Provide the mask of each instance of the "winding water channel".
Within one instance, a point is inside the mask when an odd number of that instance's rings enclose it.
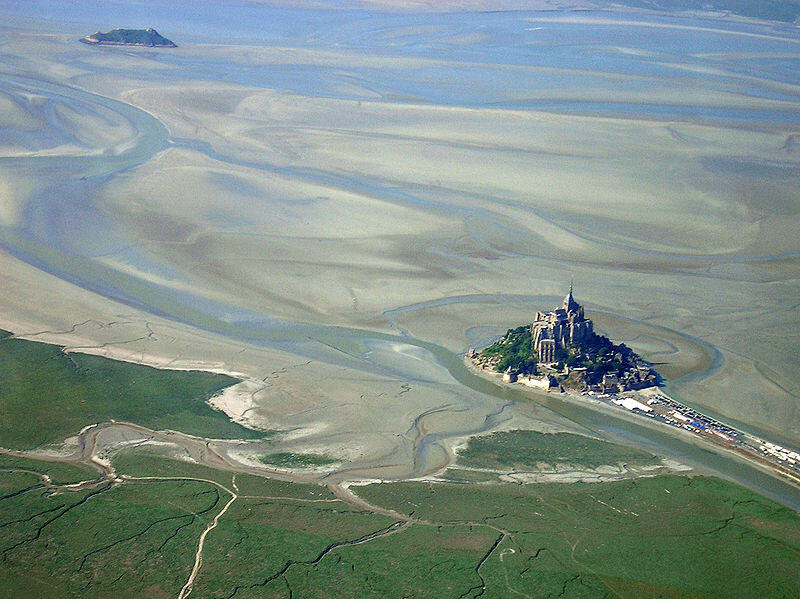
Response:
[[[0,244],[4,250],[35,267],[101,295],[170,320],[249,343],[266,345],[307,358],[369,372],[375,372],[410,380],[425,380],[410,368],[384,357],[392,352],[374,352],[369,349],[401,342],[422,350],[425,356],[445,369],[458,385],[500,400],[500,409],[469,429],[430,434],[420,429],[414,447],[414,465],[409,478],[435,471],[447,464],[448,451],[442,441],[494,428],[505,407],[515,402],[536,402],[601,437],[626,442],[741,483],[796,509],[800,509],[800,489],[729,455],[719,453],[701,443],[665,429],[641,425],[609,413],[563,401],[556,396],[547,396],[500,386],[469,371],[461,356],[445,348],[407,334],[397,336],[361,329],[290,322],[159,285],[109,268],[94,259],[108,251],[127,251],[126,257],[145,270],[157,271],[169,268],[135,249],[109,218],[92,202],[90,190],[111,175],[144,163],[170,144],[165,126],[151,115],[128,104],[71,87],[8,75],[0,75],[0,87],[11,94],[29,92],[84,107],[96,106],[112,111],[131,124],[137,132],[134,142],[117,154],[91,154],[72,156],[25,156],[0,158],[0,165],[10,169],[24,169],[34,176],[40,169],[64,174],[60,195],[44,193],[26,205],[20,223],[0,228]],[[65,223],[81,223],[82,230],[67,230]],[[348,472],[333,474],[331,479],[347,480]]]

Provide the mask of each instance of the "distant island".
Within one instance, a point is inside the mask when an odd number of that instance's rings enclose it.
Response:
[[[165,47],[174,48],[178,46],[170,40],[162,36],[153,28],[145,29],[115,29],[106,33],[98,32],[80,39],[80,41],[87,44],[96,45],[114,45],[148,47]]]
[[[615,344],[606,337],[595,333],[592,321],[584,316],[583,307],[574,300],[572,285],[561,307],[549,312],[538,312],[533,323],[510,330],[496,342],[480,352],[471,351],[468,355],[478,367],[504,373],[505,382],[520,382],[528,386],[546,389],[557,387],[601,393],[614,393],[656,386],[660,379],[658,373],[644,360],[624,344]]]

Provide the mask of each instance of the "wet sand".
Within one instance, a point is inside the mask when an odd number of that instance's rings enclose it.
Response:
[[[800,387],[798,310],[799,154],[793,139],[800,134],[797,32],[790,28],[699,19],[658,20],[603,14],[555,20],[539,14],[427,15],[424,26],[376,14],[356,28],[342,26],[350,17],[304,13],[288,31],[224,40],[205,30],[168,55],[136,49],[86,47],[44,19],[1,31],[10,58],[0,70],[0,124],[8,130],[0,150],[0,273],[3,279],[2,326],[23,335],[151,365],[232,371],[245,380],[246,394],[221,400],[232,416],[286,434],[286,450],[325,450],[347,462],[341,477],[416,477],[446,465],[451,438],[506,425],[581,431],[587,418],[544,405],[514,404],[466,381],[457,356],[554,305],[574,276],[577,296],[601,328],[659,364],[674,397],[792,446],[800,444]],[[473,36],[488,25],[504,32]]]

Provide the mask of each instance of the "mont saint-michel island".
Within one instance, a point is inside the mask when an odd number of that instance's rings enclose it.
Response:
[[[84,37],[80,39],[81,42],[92,45],[113,45],[147,47],[159,47],[174,48],[178,46],[175,43],[159,34],[154,28],[138,29],[126,29],[118,28],[106,33],[98,32]]]
[[[572,285],[561,306],[549,312],[537,312],[534,323],[509,330],[503,337],[474,357],[476,364],[485,368],[490,367],[504,374],[505,382],[520,382],[529,386],[546,389],[557,386],[595,393],[610,393],[652,387],[658,384],[659,377],[653,368],[624,344],[616,345],[608,338],[595,332],[593,322],[584,316],[584,308],[574,300]]]
[[[594,331],[594,322],[585,316],[584,308],[574,299],[572,284],[561,306],[548,312],[538,311],[533,322],[509,330],[497,341],[480,351],[470,349],[465,356],[478,368],[502,378],[503,382],[519,384],[542,391],[558,390],[566,398],[572,397],[606,405],[693,433],[716,445],[725,447],[774,470],[796,481],[800,480],[800,453],[730,426],[668,396],[660,389],[662,378],[652,365],[623,343],[617,344],[607,337]]]

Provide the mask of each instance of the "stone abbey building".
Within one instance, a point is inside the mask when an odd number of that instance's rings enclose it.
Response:
[[[564,299],[562,307],[548,313],[537,312],[536,320],[531,324],[531,334],[535,350],[538,354],[539,363],[548,364],[557,362],[556,353],[557,349],[564,348],[571,343],[579,343],[588,340],[593,335],[593,324],[591,320],[584,317],[584,308],[574,300],[572,284],[569,293]]]

